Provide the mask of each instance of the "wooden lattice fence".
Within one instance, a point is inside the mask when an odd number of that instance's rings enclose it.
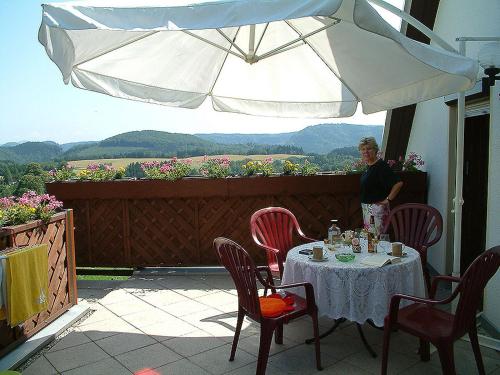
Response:
[[[359,175],[319,175],[315,176],[287,176],[215,179],[188,178],[173,182],[166,181],[138,180],[102,182],[62,182],[46,184],[48,192],[64,202],[65,208],[73,208],[75,217],[76,256],[77,266],[175,266],[216,265],[217,261],[212,246],[213,239],[220,235],[230,238],[245,246],[257,262],[264,262],[263,253],[252,244],[249,228],[249,220],[252,212],[267,206],[283,206],[293,211],[307,235],[320,239],[325,237],[330,218],[338,218],[342,229],[359,227],[362,223],[359,196]],[[394,204],[426,201],[426,173],[401,173],[405,186]]]
[[[0,228],[0,250],[11,247],[41,244],[48,244],[49,305],[46,311],[41,312],[26,321],[18,327],[11,328],[4,321],[0,321],[0,358],[53,321],[77,303],[77,294],[74,249],[73,216],[72,210],[67,210],[53,216],[46,225],[40,221],[32,222],[22,225]]]

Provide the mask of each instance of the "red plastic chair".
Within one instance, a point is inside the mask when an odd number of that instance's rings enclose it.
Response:
[[[287,311],[276,317],[264,317],[261,312],[256,279],[264,286],[275,292],[276,288],[273,283],[272,274],[267,266],[256,267],[248,253],[238,244],[228,239],[220,237],[214,240],[214,246],[220,262],[229,272],[235,284],[238,295],[238,319],[229,360],[233,361],[243,321],[245,315],[255,321],[260,323],[260,342],[256,374],[261,375],[265,374],[273,332],[275,332],[275,341],[278,345],[283,343],[283,324],[293,319],[306,315],[310,315],[312,319],[315,342],[316,359],[317,369],[321,371],[320,347],[317,310],[313,288],[310,283],[298,283],[278,286],[278,290],[304,286],[306,299],[292,293],[286,293],[294,299],[293,311]],[[265,271],[267,276],[265,281],[260,273]]]
[[[483,375],[485,372],[478,342],[476,326],[476,313],[485,287],[490,278],[495,274],[500,265],[500,246],[496,246],[476,258],[466,271],[461,278],[442,276],[435,277],[431,290],[430,299],[426,299],[398,294],[392,297],[390,305],[390,311],[384,321],[384,339],[381,375],[385,375],[387,371],[387,364],[390,335],[392,330],[398,329],[420,338],[420,353],[422,360],[429,360],[428,343],[430,342],[436,346],[440,357],[443,374],[448,375],[455,375],[455,370],[453,348],[453,343],[468,332],[474,353],[479,373]],[[459,282],[451,296],[443,300],[433,300],[439,281]],[[460,294],[457,308],[455,314],[447,313],[436,306],[449,303]],[[399,310],[399,306],[401,299],[413,301],[416,302]]]
[[[415,249],[419,252],[422,264],[427,290],[430,290],[430,277],[427,264],[427,252],[428,248],[438,242],[441,238],[443,227],[443,220],[441,215],[437,209],[428,205],[417,203],[406,203],[398,206],[391,210],[388,220],[383,229],[383,233],[389,233],[389,227],[391,227],[393,232],[393,240],[401,242]]]
[[[294,214],[285,208],[277,207],[269,207],[256,211],[252,216],[250,222],[250,226],[252,237],[255,243],[266,251],[268,265],[273,275],[282,278],[287,253],[293,246],[293,232],[295,231],[300,238],[307,242],[314,242],[318,240],[307,237],[302,231]]]

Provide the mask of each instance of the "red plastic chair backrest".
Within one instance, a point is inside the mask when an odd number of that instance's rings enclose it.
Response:
[[[443,220],[441,215],[438,210],[431,206],[418,203],[406,203],[398,206],[391,210],[388,220],[383,230],[384,233],[388,233],[389,227],[392,227],[394,239],[392,240],[401,242],[419,251],[424,245],[428,248],[439,241],[441,237],[443,228]]]
[[[278,207],[268,207],[257,211],[253,214],[250,221],[250,225],[252,236],[258,245],[262,244],[279,250],[280,254],[279,262],[284,262],[287,253],[293,246],[293,231],[300,228],[297,220],[293,213],[284,208]],[[272,253],[268,252],[268,265],[276,264],[276,259]]]
[[[469,330],[471,324],[475,324],[475,316],[481,300],[485,286],[497,271],[500,265],[500,245],[490,249],[477,257],[464,273],[457,287],[460,295],[455,315],[454,324],[454,331],[459,337]]]
[[[260,309],[256,279],[256,270],[255,265],[249,254],[239,245],[233,241],[222,237],[214,239],[214,245],[219,261],[229,272],[235,284],[238,295],[239,305],[246,310],[249,316],[255,320],[259,321],[260,315]]]

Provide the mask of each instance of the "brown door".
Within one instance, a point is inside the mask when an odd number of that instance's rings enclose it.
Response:
[[[461,273],[463,273],[474,259],[485,250],[486,230],[487,194],[488,168],[489,132],[489,115],[484,115],[466,118],[464,132],[464,159],[463,182],[463,196],[464,202],[462,216],[461,257]]]

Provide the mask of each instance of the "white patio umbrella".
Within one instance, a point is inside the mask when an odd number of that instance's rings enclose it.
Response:
[[[358,102],[362,103],[364,113],[371,113],[406,105],[467,89],[476,82],[477,62],[456,53],[447,45],[447,50],[423,44],[407,38],[389,25],[366,0],[225,0],[221,1],[185,0],[89,0],[43,5],[43,17],[38,38],[62,73],[64,81],[77,87],[118,97],[178,107],[197,108],[210,95],[215,110],[249,114],[282,117],[345,117],[354,114]]]

